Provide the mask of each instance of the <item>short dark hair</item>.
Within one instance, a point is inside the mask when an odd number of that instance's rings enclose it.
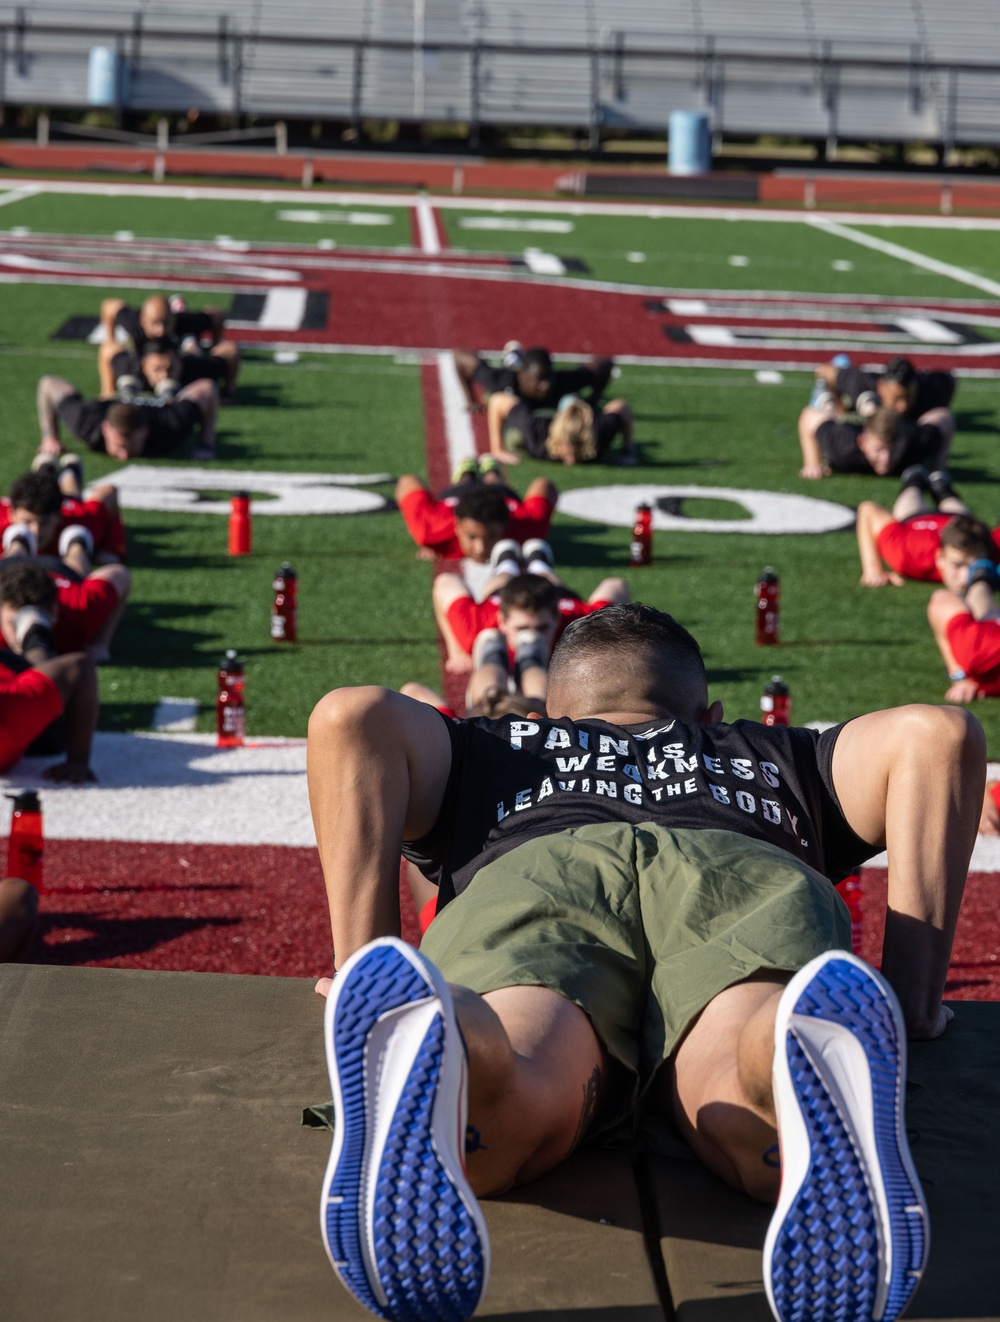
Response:
[[[127,439],[131,439],[148,425],[143,410],[134,404],[125,402],[116,402],[111,405],[105,416],[105,421]]]
[[[548,579],[540,575],[525,573],[511,578],[499,591],[499,609],[505,616],[513,609],[521,609],[536,612],[547,611],[558,615],[559,593],[555,585]]]
[[[549,668],[549,691],[551,696],[565,675],[570,683],[575,666],[588,675],[587,683],[596,690],[585,699],[596,704],[594,711],[611,710],[606,704],[620,695],[633,696],[637,681],[646,692],[654,692],[658,703],[666,710],[675,710],[685,720],[685,708],[691,720],[698,717],[707,692],[707,679],[700,646],[688,630],[668,614],[646,604],[635,602],[607,606],[569,623],[553,650]],[[587,671],[587,664],[596,659],[601,663]]]
[[[506,526],[509,515],[508,507],[501,491],[492,484],[472,485],[469,490],[461,494],[454,508],[454,518],[459,519],[470,519],[485,525],[497,525]]]
[[[0,561],[0,602],[17,609],[27,606],[38,606],[50,611],[56,599],[56,584],[37,561],[23,557],[14,557]]]
[[[940,545],[942,549],[951,548],[965,555],[998,561],[998,549],[987,526],[983,522],[968,514],[954,516],[941,530]]]
[[[911,361],[904,357],[894,357],[887,362],[883,371],[884,378],[895,382],[908,389],[917,381],[917,372]]]
[[[541,376],[546,377],[552,373],[553,367],[551,356],[546,348],[539,346],[532,346],[526,350],[523,356],[523,371],[534,370]]]
[[[9,492],[9,501],[12,509],[24,509],[40,518],[60,512],[63,499],[56,476],[51,467],[46,466],[35,472],[25,473],[14,480]]]

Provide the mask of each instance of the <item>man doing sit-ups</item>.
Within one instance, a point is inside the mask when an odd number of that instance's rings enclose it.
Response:
[[[583,1138],[648,1109],[671,1117],[702,1162],[731,1184],[762,1200],[779,1198],[779,1174],[770,1155],[781,1144],[780,1200],[765,1246],[766,1288],[777,1318],[896,1318],[919,1282],[927,1251],[926,1211],[904,1138],[905,1036],[935,1038],[951,1017],[941,999],[984,787],[985,745],[981,727],[962,709],[915,706],[862,716],[823,733],[722,720],[721,704],[709,701],[699,646],[673,619],[643,605],[615,605],[571,624],[550,662],[547,716],[456,722],[385,689],[347,689],[328,694],[312,715],[308,753],[311,802],[330,906],[337,979],[322,981],[337,1127],[320,1210],[332,1265],[356,1298],[382,1317],[469,1317],[484,1290],[489,1245],[476,1198],[531,1180],[563,1161]],[[883,848],[889,853],[888,905],[881,978],[849,953],[849,918],[831,883]],[[391,939],[399,930],[399,851],[439,883],[438,911],[419,954]]]

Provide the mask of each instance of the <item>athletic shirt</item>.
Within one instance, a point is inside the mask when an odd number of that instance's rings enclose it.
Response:
[[[947,371],[917,371],[917,396],[904,416],[913,422],[931,409],[949,406],[955,391],[955,379],[952,373]],[[835,388],[847,407],[854,409],[860,396],[866,392],[876,393],[879,374],[865,372],[852,366],[838,370]]]
[[[448,721],[453,757],[441,813],[431,831],[422,839],[404,843],[403,854],[439,885],[439,907],[466,888],[478,870],[528,840],[594,823],[651,823],[669,828],[729,830],[777,846],[833,880],[840,880],[877,851],[850,830],[833,791],[830,763],[840,726],[824,732],[739,721],[732,724],[688,725],[669,718],[621,728],[599,720],[483,719]]]

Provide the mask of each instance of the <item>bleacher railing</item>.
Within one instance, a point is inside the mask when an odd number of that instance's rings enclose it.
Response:
[[[231,115],[237,124],[247,115],[360,121],[365,118],[466,123],[474,146],[483,125],[540,124],[587,130],[593,148],[603,127],[665,130],[670,109],[706,109],[715,132],[858,137],[895,141],[913,136],[951,146],[1000,140],[1000,98],[983,98],[983,78],[1000,80],[1000,63],[935,59],[920,42],[901,47],[899,54],[869,55],[855,43],[787,41],[761,51],[698,34],[674,34],[669,45],[630,41],[627,33],[606,31],[597,45],[533,45],[467,40],[425,41],[332,37],[303,33],[243,32],[225,16],[199,30],[149,26],[137,12],[127,23],[35,22],[21,8],[13,21],[0,22],[0,106],[84,107],[87,103],[87,59],[93,46],[110,47],[130,73],[113,109],[164,113],[193,110]]]

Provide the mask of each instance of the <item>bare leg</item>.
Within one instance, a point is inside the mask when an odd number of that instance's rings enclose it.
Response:
[[[874,501],[862,501],[857,510],[856,533],[862,573],[860,581],[863,586],[878,587],[887,585],[902,586],[905,580],[897,572],[885,570],[877,544],[878,535],[892,522],[903,518],[895,511],[902,506],[908,509],[914,496],[922,508],[924,495],[916,488],[908,487],[898,496],[892,514]]]
[[[68,380],[52,375],[45,375],[39,379],[36,395],[36,404],[40,435],[39,450],[44,453],[59,455],[63,448],[59,439],[59,430],[57,412],[59,404],[68,397],[76,393],[76,389]]]
[[[469,1059],[469,1125],[479,1138],[478,1147],[466,1155],[469,1180],[477,1195],[493,1194],[532,1180],[565,1160],[585,1134],[597,1111],[608,1069],[605,1054],[585,1012],[552,990],[534,987],[511,987],[479,996],[465,988],[452,987],[456,1011]]]
[[[930,424],[936,427],[942,436],[942,442],[939,448],[928,461],[928,465],[932,470],[946,468],[951,444],[954,436],[955,426],[954,416],[948,408],[937,408],[924,413],[918,420],[918,424]]]
[[[198,444],[192,456],[197,459],[214,458],[215,448],[216,424],[218,411],[219,397],[215,383],[209,380],[198,380],[183,388],[176,396],[177,400],[188,399],[196,403],[201,411],[200,434]]]
[[[29,883],[19,878],[6,878],[0,882],[0,962],[21,962],[25,960],[33,943],[37,928],[38,898],[35,888]]]
[[[118,593],[118,604],[113,613],[87,646],[87,652],[96,663],[106,660],[110,657],[110,645],[115,632],[125,612],[132,581],[130,571],[120,564],[105,566],[94,570],[90,577],[109,581]]]
[[[502,633],[494,628],[480,632],[474,644],[472,659],[472,670],[467,693],[467,704],[471,709],[494,693],[507,693],[509,676],[507,645]]]
[[[600,582],[588,598],[588,603],[601,602],[607,602],[613,604],[621,604],[628,603],[631,599],[629,586],[624,579],[617,577],[609,577]]]
[[[714,998],[698,1018],[665,1070],[662,1087],[671,1086],[675,1119],[696,1155],[726,1182],[760,1200],[775,1201],[778,1191],[779,1171],[773,1150],[777,1140],[775,1113],[771,1085],[775,1017],[780,997],[792,974],[770,973],[732,986]]]
[[[467,586],[457,574],[443,573],[436,577],[432,586],[432,603],[435,620],[446,646],[445,668],[452,674],[469,674],[472,668],[471,656],[457,639],[448,619],[448,610],[458,600],[471,597]]]

